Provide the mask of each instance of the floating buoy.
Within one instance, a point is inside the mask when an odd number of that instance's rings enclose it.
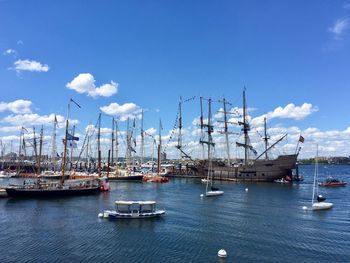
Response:
[[[227,257],[227,253],[226,250],[222,249],[221,248],[218,252],[218,257],[225,258]]]
[[[308,209],[307,206],[303,206],[302,208],[303,210],[307,210]]]
[[[201,199],[204,195],[202,194],[200,195]]]
[[[245,191],[248,192],[248,188],[245,188]]]
[[[98,216],[100,218],[104,217],[103,216],[103,213],[99,213]]]

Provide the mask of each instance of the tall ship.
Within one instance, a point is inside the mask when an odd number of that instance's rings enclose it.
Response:
[[[66,124],[64,144],[64,150],[63,157],[60,180],[58,181],[50,181],[50,182],[39,179],[32,183],[26,183],[26,181],[21,185],[12,185],[5,188],[6,192],[9,197],[35,197],[33,198],[42,197],[56,197],[75,196],[95,194],[100,193],[101,189],[101,180],[98,178],[75,180],[65,180],[66,176],[67,142],[70,138],[68,137],[75,138],[68,133],[69,123],[69,116],[70,102],[75,103],[80,109],[80,107],[76,102],[71,99],[68,104],[68,112],[66,120]],[[41,154],[42,141],[43,135],[41,131],[40,142],[40,152]],[[39,161],[38,168],[38,172],[40,175],[40,159]]]
[[[270,159],[268,156],[269,151],[285,138],[287,134],[284,135],[271,145],[269,145],[266,124],[266,118],[264,118],[264,139],[265,149],[259,156],[253,147],[250,142],[249,134],[250,128],[247,118],[246,96],[244,89],[243,94],[243,99],[242,120],[237,123],[241,128],[242,134],[244,138],[243,142],[236,142],[236,146],[244,149],[244,158],[233,161],[230,157],[230,147],[228,125],[230,122],[227,116],[229,114],[226,110],[228,102],[224,99],[222,100],[223,104],[223,117],[224,115],[223,126],[224,130],[220,133],[224,134],[225,140],[227,157],[223,160],[212,160],[212,167],[210,168],[213,179],[234,181],[241,182],[272,182],[278,179],[286,179],[287,181],[298,180],[297,158],[300,150],[299,142],[303,142],[304,138],[300,136],[295,153],[291,154],[277,156],[275,159]],[[200,102],[201,114],[200,118],[201,136],[200,142],[203,150],[203,156],[202,160],[194,160],[182,150],[182,144],[180,139],[177,147],[181,152],[183,156],[190,159],[192,164],[189,167],[194,175],[203,178],[208,174],[209,161],[205,157],[204,151],[205,145],[215,147],[214,142],[209,145],[209,141],[203,140],[205,133],[211,134],[215,128],[211,124],[211,119],[210,105],[206,124],[204,121],[202,106],[202,96]],[[249,158],[251,150],[254,154],[254,158]],[[181,130],[181,126],[181,114],[179,120],[179,126]],[[209,98],[208,103],[212,102]]]

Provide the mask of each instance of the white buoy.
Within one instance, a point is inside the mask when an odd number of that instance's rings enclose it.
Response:
[[[248,188],[245,188],[245,191],[248,192]]]
[[[203,195],[202,193],[200,196],[201,198],[205,196]]]
[[[98,216],[100,218],[104,217],[103,216],[103,213],[99,213]]]
[[[218,257],[225,258],[227,257],[227,253],[226,250],[222,249],[221,248],[218,252]]]
[[[302,208],[304,211],[308,209],[307,206],[303,206]]]

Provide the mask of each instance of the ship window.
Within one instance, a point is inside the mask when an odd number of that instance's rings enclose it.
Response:
[[[263,174],[262,172],[262,176],[265,176],[264,172]]]

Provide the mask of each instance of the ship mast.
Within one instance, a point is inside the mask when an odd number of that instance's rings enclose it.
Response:
[[[208,148],[208,161],[210,161],[210,155],[211,157],[210,149],[212,145],[214,148],[215,144],[213,143],[212,136],[213,130],[213,126],[211,123],[211,98],[209,98],[208,101],[208,124],[204,124],[204,122],[202,126],[205,127],[207,127],[207,131],[208,139],[209,140],[205,141],[201,139],[200,142],[202,145],[207,144]]]
[[[69,121],[70,105],[70,101],[68,104],[68,109],[66,123],[65,132],[64,147],[63,156],[62,169],[61,174],[62,172],[61,181],[62,186],[64,182],[64,180],[65,169],[67,154],[67,145],[68,133]]]
[[[113,167],[114,157],[114,135],[115,121],[113,116],[112,121],[112,126],[111,141],[111,163]]]
[[[203,110],[202,103],[203,97],[200,97],[200,121],[201,135],[202,139],[204,136],[203,127],[204,129],[203,116]],[[202,158],[204,161],[205,157],[204,149],[204,145],[202,142]]]
[[[236,145],[244,148],[244,163],[245,165],[248,164],[249,152],[250,149],[253,149],[251,145],[249,143],[249,137],[248,133],[250,129],[249,124],[247,121],[247,117],[246,100],[245,93],[246,89],[244,87],[243,94],[243,120],[241,123],[239,120],[238,124],[243,126],[242,131],[243,129],[244,137],[244,144],[236,142]]]
[[[52,141],[51,146],[52,144],[51,155],[51,161],[54,167],[54,171],[56,168],[55,169],[56,165],[56,151],[57,153],[56,146],[56,135],[57,123],[57,119],[55,114],[54,119],[54,123],[52,137]]]
[[[144,160],[144,126],[143,128],[144,120],[144,112],[142,109],[141,126],[141,165],[143,164]]]
[[[159,155],[158,159],[159,167],[161,163],[161,157],[162,145],[162,141],[161,130],[163,129],[161,120],[160,118],[159,125],[159,140],[158,151]]]
[[[248,134],[249,128],[246,118],[247,114],[246,113],[246,105],[245,88],[243,91],[243,128],[244,134],[245,152],[245,164],[247,164],[248,160],[248,153],[249,147],[248,149],[249,138]]]
[[[268,146],[268,142],[269,138],[267,134],[266,119],[266,117],[264,117],[264,139],[263,137],[265,144],[265,158],[267,161],[268,157],[267,152]]]
[[[136,129],[136,121],[135,116],[133,120],[133,125],[132,127],[130,143],[132,152],[132,165],[134,170],[135,164],[135,160],[136,148],[135,150],[136,146],[136,140],[135,136],[136,132],[135,133]]]
[[[235,113],[227,112],[227,105],[231,105],[224,97],[223,100],[218,102],[223,102],[223,107],[224,121],[218,121],[224,123],[224,131],[219,131],[219,133],[224,134],[225,134],[226,151],[227,155],[227,165],[230,165],[230,149],[229,138],[229,134],[233,134],[233,133],[228,131],[228,125],[229,123],[234,124],[236,123],[228,121],[227,115],[229,114],[233,114]]]
[[[36,166],[38,165],[38,160],[37,147],[36,136],[35,127],[33,127],[33,134],[34,138],[33,142],[34,152],[35,156]],[[38,172],[38,167],[37,170]]]
[[[100,178],[101,174],[101,151],[100,142],[101,132],[100,134],[101,128],[101,113],[99,113],[98,124],[98,132],[97,136],[98,152],[98,175]]]
[[[38,166],[38,174],[42,173],[41,172],[41,160],[42,154],[43,138],[43,126],[41,127],[40,136],[40,140],[39,151]]]
[[[24,139],[23,128],[22,126],[21,129],[19,140],[19,147],[18,158],[17,173],[18,174],[20,173],[21,165],[21,159],[24,160],[21,157],[21,151],[23,146],[22,145],[22,136]]]
[[[131,142],[129,126],[129,117],[127,120],[127,138],[126,136],[127,141],[126,158],[126,166],[128,167],[130,166],[131,152]]]
[[[115,122],[115,138],[116,154],[116,175],[118,172],[118,147],[119,147],[118,140],[118,125],[116,120]]]
[[[73,164],[73,153],[74,141],[75,129],[75,125],[73,125],[72,135],[72,139],[70,143],[70,170],[72,170]]]
[[[180,158],[182,162],[182,155],[181,151],[182,147],[182,98],[180,95],[179,106],[179,122],[178,124],[179,128],[179,132],[178,143],[177,147],[180,151]]]

